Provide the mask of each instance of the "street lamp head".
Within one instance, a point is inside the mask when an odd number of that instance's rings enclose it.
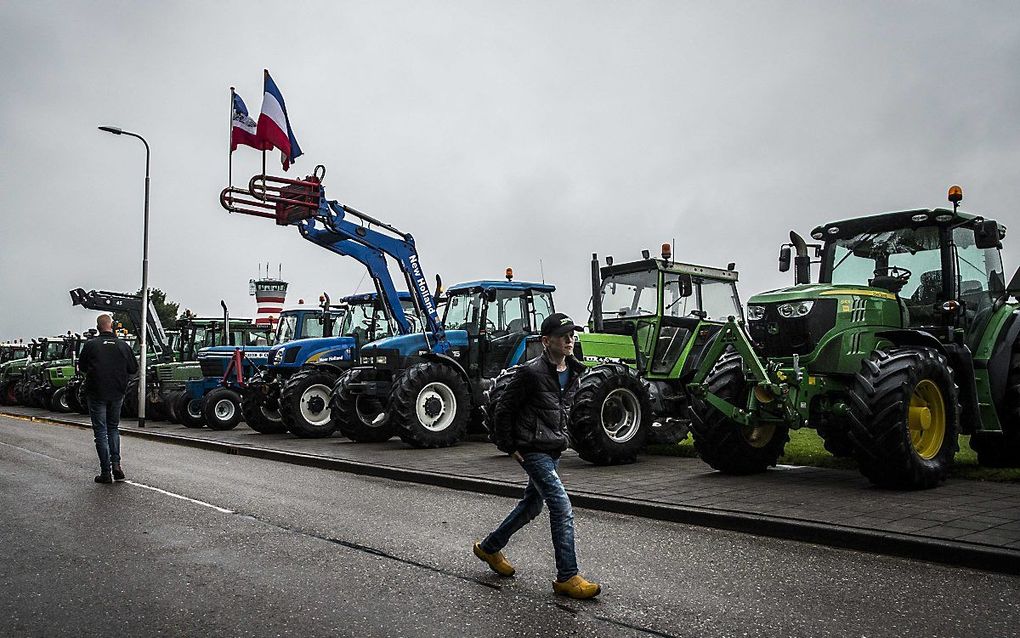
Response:
[[[117,135],[121,135],[123,131],[120,127],[106,126],[99,126],[98,129],[102,131],[108,132]]]

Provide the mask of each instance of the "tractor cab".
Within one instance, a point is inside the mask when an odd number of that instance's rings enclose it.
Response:
[[[642,375],[651,378],[673,378],[694,368],[701,352],[729,317],[743,318],[737,287],[738,274],[732,265],[726,269],[674,262],[669,244],[664,244],[662,258],[649,258],[647,250],[641,260],[617,264],[608,256],[604,267],[598,268],[597,260],[593,260],[593,299],[590,332],[579,335],[584,364],[591,366],[606,363],[623,363],[637,368]]]
[[[465,346],[459,359],[470,377],[494,378],[501,370],[514,364],[534,357],[541,353],[541,346],[537,334],[542,321],[554,312],[553,297],[554,285],[511,281],[512,272],[508,272],[508,281],[486,280],[467,282],[453,286],[447,291],[444,324],[448,338],[453,344],[456,338],[450,332],[462,330],[466,333]]]

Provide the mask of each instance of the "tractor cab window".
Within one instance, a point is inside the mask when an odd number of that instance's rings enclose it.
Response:
[[[741,317],[741,310],[735,286],[732,282],[696,278],[693,283],[698,296],[698,304],[705,313],[705,319],[716,321],[726,321],[730,316]]]
[[[552,296],[551,292],[541,291],[534,291],[532,295],[532,299],[535,317],[533,317],[532,328],[534,332],[538,331],[544,319],[554,313],[554,308]]]
[[[1003,268],[999,250],[995,248],[981,249],[976,247],[973,229],[962,227],[953,230],[953,245],[957,268],[957,288],[960,302],[964,305],[964,316],[968,326],[988,319],[995,300],[1004,292],[1005,284]]]
[[[307,313],[303,316],[302,329],[302,338],[313,338],[322,337],[324,333],[323,317],[318,313]]]
[[[939,317],[934,308],[943,302],[942,268],[939,230],[936,226],[917,227],[872,233],[863,233],[847,239],[836,240],[832,256],[831,283],[865,285],[883,288],[898,295],[905,308],[909,326],[933,325]]]
[[[444,321],[444,327],[448,330],[467,330],[470,335],[477,335],[479,331],[479,325],[482,303],[482,296],[480,292],[451,294],[448,299]]]
[[[602,291],[602,304],[604,316],[608,319],[655,315],[657,311],[658,299],[658,270],[647,270],[638,272],[610,275],[603,280]]]
[[[698,310],[698,304],[695,295],[682,296],[680,281],[680,275],[675,273],[667,273],[664,275],[663,292],[664,315],[675,317],[685,317],[692,316],[693,311]]]
[[[53,360],[61,358],[64,353],[64,346],[63,342],[50,341],[46,345],[44,358],[47,360]]]
[[[347,313],[344,317],[340,330],[340,334],[354,337],[360,345],[372,341],[373,319],[375,311],[375,305],[373,302],[357,303],[350,306]]]
[[[491,339],[524,332],[525,324],[525,312],[526,292],[522,290],[505,290],[501,289],[495,291],[495,299],[487,303],[486,310],[486,331]]]
[[[276,333],[275,344],[281,344],[286,343],[294,339],[297,331],[298,317],[295,315],[286,315],[280,317]]]
[[[420,332],[422,329],[422,323],[418,315],[418,312],[412,300],[401,300],[401,305],[412,332]]]

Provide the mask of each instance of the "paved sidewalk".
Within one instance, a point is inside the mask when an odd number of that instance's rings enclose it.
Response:
[[[928,559],[1011,572],[1020,571],[1020,485],[954,479],[931,491],[901,492],[878,489],[854,471],[804,467],[779,467],[759,475],[740,477],[720,475],[698,459],[645,455],[633,466],[593,467],[568,450],[561,463],[561,475],[577,506],[679,521]],[[358,444],[342,438],[303,440],[287,435],[261,435],[242,425],[231,431],[194,430],[163,422],[148,422],[143,431],[131,422],[122,422],[126,433],[173,438],[196,445],[215,446],[237,453],[301,455],[299,460],[355,472],[372,467],[371,474],[499,494],[516,494],[524,483],[523,474],[513,461],[483,441],[468,441],[450,449],[414,450],[396,439],[379,444]],[[47,418],[88,425],[88,417],[52,413],[38,409],[6,407],[1,410],[7,414]]]

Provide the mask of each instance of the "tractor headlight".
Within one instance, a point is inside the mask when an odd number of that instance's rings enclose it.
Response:
[[[751,321],[755,321],[764,319],[765,315],[765,307],[760,305],[748,305],[747,308],[747,319]]]
[[[779,305],[777,309],[781,317],[789,319],[792,318],[797,318],[805,316],[810,312],[813,305],[813,301],[798,301]]]

